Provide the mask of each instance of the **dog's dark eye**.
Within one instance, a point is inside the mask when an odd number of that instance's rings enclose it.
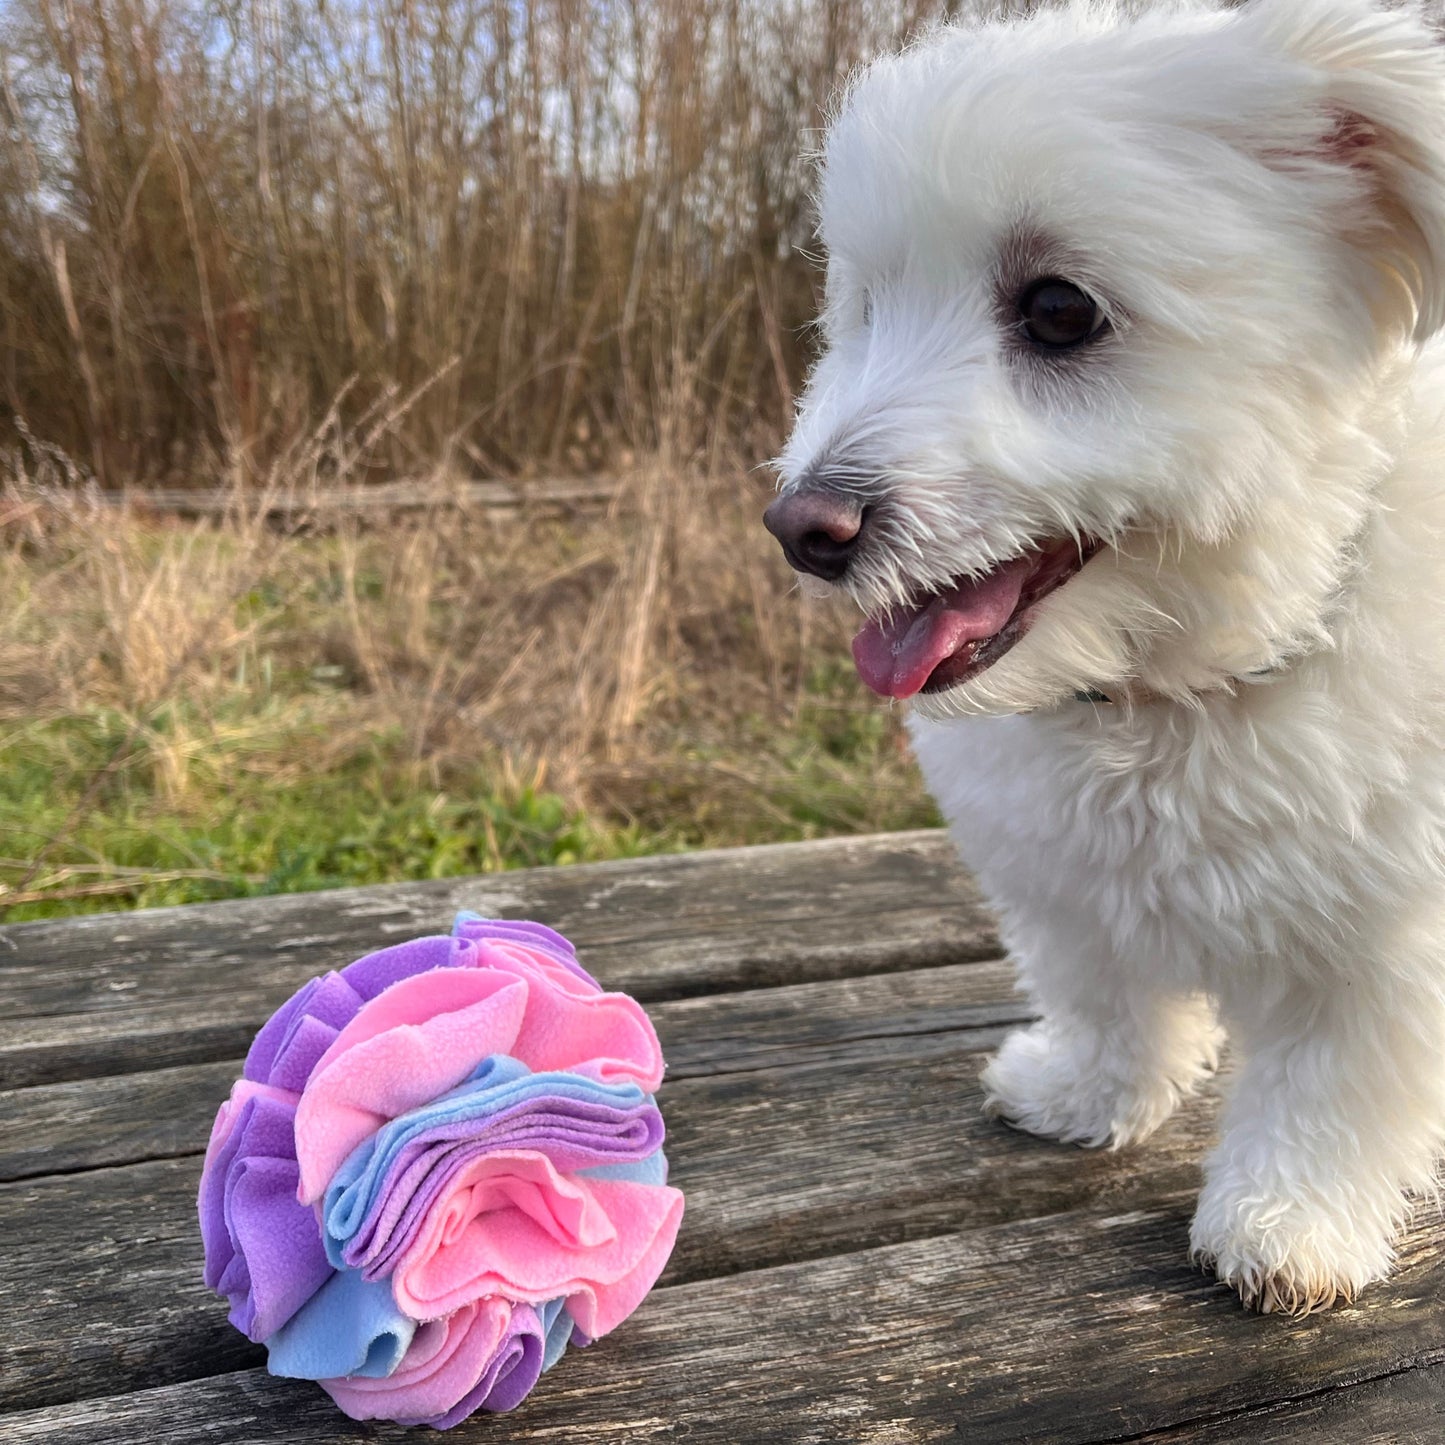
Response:
[[[862,295],[862,322],[865,327],[870,326],[873,318],[873,300],[870,292],[864,291]]]
[[[1029,285],[1019,298],[1018,308],[1025,332],[1030,339],[1044,346],[1058,348],[1074,346],[1088,339],[1101,329],[1104,318],[1094,300],[1072,283],[1056,278],[1045,278]]]

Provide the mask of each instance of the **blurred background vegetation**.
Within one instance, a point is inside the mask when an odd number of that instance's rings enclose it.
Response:
[[[0,913],[10,918],[930,822],[893,715],[863,696],[847,662],[847,619],[801,605],[757,520],[772,483],[758,467],[779,443],[808,356],[816,287],[805,157],[839,82],[854,65],[956,7],[912,0],[0,0]],[[488,507],[466,499],[458,481],[605,478],[603,505]],[[362,514],[332,505],[338,491],[406,483],[421,504]],[[155,486],[219,494],[221,512],[188,520],[153,502]]]

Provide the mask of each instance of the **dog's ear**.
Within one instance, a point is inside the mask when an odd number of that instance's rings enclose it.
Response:
[[[1373,0],[1257,0],[1240,12],[1237,23],[1256,29],[1255,41],[1298,67],[1312,126],[1302,151],[1276,158],[1286,164],[1304,159],[1348,168],[1364,187],[1365,205],[1350,207],[1340,219],[1348,242],[1358,249],[1378,292],[1372,308],[1380,320],[1421,341],[1445,327],[1445,54],[1415,3],[1389,9]]]

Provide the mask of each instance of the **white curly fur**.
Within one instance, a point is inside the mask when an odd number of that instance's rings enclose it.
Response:
[[[1007,1041],[984,1075],[991,1109],[1029,1131],[1096,1146],[1143,1139],[1215,1063],[1224,1024],[1241,1066],[1193,1223],[1192,1250],[1255,1307],[1300,1312],[1349,1296],[1387,1272],[1411,1192],[1429,1188],[1445,1126],[1445,349],[1430,341],[1445,319],[1445,62],[1418,13],[1355,0],[1257,0],[1237,10],[1184,2],[1149,8],[1076,1],[1028,18],[945,28],[854,80],[826,136],[818,206],[828,259],[825,343],[780,465],[785,490],[822,471],[883,507],[841,586],[871,613],[990,565],[1042,537],[1092,535],[1110,544],[1042,607],[1024,639],[978,678],[920,700],[911,724],[920,762],[1044,1017]],[[1009,331],[1007,290],[1020,266],[1084,285],[1110,318],[1110,334],[1077,353],[1039,357]],[[1073,701],[1077,688],[1125,699],[1114,707]]]

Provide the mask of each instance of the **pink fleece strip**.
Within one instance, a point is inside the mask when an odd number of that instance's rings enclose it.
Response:
[[[583,1070],[605,1082],[634,1082],[651,1093],[661,1084],[664,1068],[660,1046],[646,1010],[627,994],[601,992],[546,955],[504,942],[487,941],[478,948],[478,966],[512,972],[536,986],[512,1054],[536,1073],[557,1069]]]
[[[480,1061],[492,1053],[511,1053],[525,1014],[529,989],[524,980],[493,970],[437,969],[399,982],[365,1006],[332,1043],[314,1069],[297,1109],[296,1138],[301,1203],[310,1204],[320,1199],[337,1168],[356,1147],[389,1120],[438,1096],[465,1080]]]
[[[429,1212],[427,1220],[393,1274],[393,1291],[399,1307],[417,1319],[433,1319],[470,1301],[496,1294],[535,1303],[566,1295],[577,1326],[593,1338],[606,1334],[632,1311],[649,1290],[669,1257],[681,1218],[683,1195],[672,1187],[561,1175],[543,1155],[519,1151],[488,1155],[460,1172]]]
[[[503,1299],[482,1300],[444,1320],[437,1320],[420,1327],[399,1368],[390,1377],[372,1378],[353,1376],[329,1379],[320,1382],[341,1408],[354,1419],[365,1420],[374,1418],[426,1420],[443,1415],[471,1388],[504,1339],[513,1307]]]
[[[296,1133],[303,1204],[317,1201],[348,1154],[386,1122],[463,1082],[482,1059],[492,1054],[509,1054],[536,1072],[567,1068],[609,1082],[633,1082],[650,1091],[660,1085],[664,1064],[655,1032],[643,1008],[627,995],[598,993],[559,964],[521,949],[489,944],[479,947],[476,967],[435,969],[398,982],[364,1006],[331,1043],[313,1069],[298,1110]]]

